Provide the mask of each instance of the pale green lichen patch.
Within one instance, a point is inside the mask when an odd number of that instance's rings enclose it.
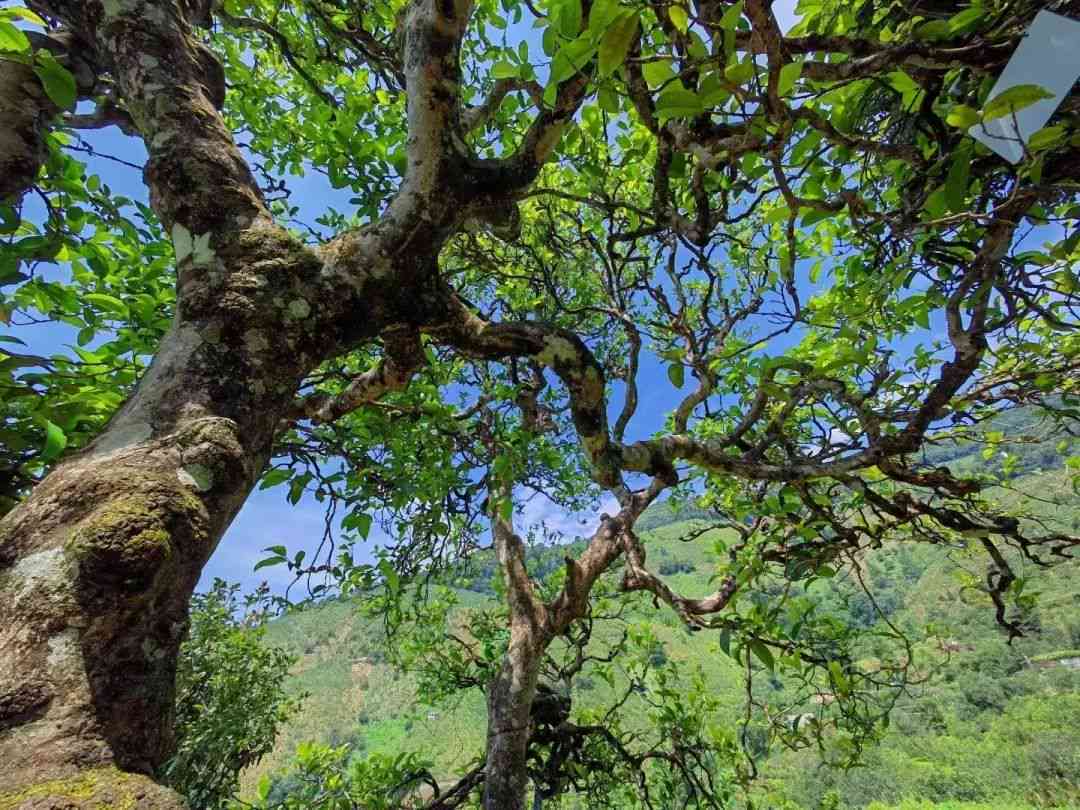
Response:
[[[197,266],[204,266],[210,264],[213,260],[215,255],[210,246],[211,233],[204,233],[206,234],[196,235],[193,240],[193,248],[192,263]]]
[[[180,223],[174,223],[171,230],[171,234],[176,262],[178,266],[189,258],[193,266],[205,266],[211,264],[216,255],[210,246],[211,233],[193,234]]]
[[[290,315],[296,319],[303,319],[308,317],[311,313],[311,307],[307,300],[302,298],[298,298],[290,301],[287,308]]]
[[[647,446],[636,444],[623,446],[621,449],[623,463],[627,468],[637,470],[646,469],[649,465],[651,454]]]
[[[159,646],[154,643],[153,639],[148,636],[143,641],[141,647],[143,653],[147,660],[160,660],[170,653],[168,650]]]
[[[192,237],[191,232],[179,223],[174,223],[171,229],[171,235],[176,263],[179,265],[190,256],[193,250]]]
[[[582,442],[587,453],[591,456],[596,456],[606,449],[606,436],[602,435],[583,436]]]
[[[543,365],[552,367],[559,363],[575,363],[578,359],[578,353],[576,347],[567,339],[558,335],[548,335],[543,338],[544,348],[536,356],[536,360]]]
[[[266,351],[270,348],[270,343],[265,334],[258,330],[253,329],[245,332],[243,337],[245,345],[249,352],[256,354],[262,353]]]
[[[93,448],[96,454],[106,454],[130,446],[142,443],[151,437],[153,432],[151,425],[147,422],[127,421],[118,424],[110,430],[105,432],[97,441]]]
[[[201,340],[212,345],[217,345],[220,343],[222,334],[222,325],[214,320],[204,327],[200,333]]]
[[[106,17],[114,17],[119,16],[131,10],[134,10],[138,3],[131,0],[104,0],[102,6]]]
[[[174,136],[173,132],[161,131],[154,135],[151,141],[151,147],[156,150],[164,147]],[[185,256],[190,255],[190,246]],[[174,243],[174,251],[175,249],[175,241]]]
[[[75,628],[67,628],[48,638],[48,650],[47,663],[51,669],[68,668],[73,664],[77,666],[82,664],[78,648],[79,634]]]
[[[604,380],[599,370],[594,366],[589,365],[585,370],[583,376],[583,385],[587,396],[592,399],[598,399],[602,397],[604,392]]]
[[[195,489],[200,492],[206,492],[213,488],[214,482],[213,471],[205,465],[197,463],[186,464],[182,469],[178,471],[178,477],[182,483]]]
[[[34,598],[38,593],[53,593],[64,579],[64,557],[61,549],[49,549],[20,558],[13,568],[4,576],[0,577],[0,592],[9,604],[19,604],[24,597]]]

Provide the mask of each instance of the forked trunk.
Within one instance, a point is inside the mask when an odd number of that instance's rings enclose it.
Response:
[[[0,810],[46,807],[179,808],[184,803],[148,778],[170,753],[176,657],[187,623],[189,599],[207,560],[259,476],[268,457],[277,421],[301,371],[282,362],[272,367],[251,362],[251,356],[207,343],[193,325],[173,327],[133,397],[91,446],[59,465],[22,504],[0,521]]]

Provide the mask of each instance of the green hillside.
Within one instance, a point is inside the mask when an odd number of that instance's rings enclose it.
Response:
[[[1009,646],[995,622],[989,600],[962,585],[983,572],[961,549],[898,543],[875,552],[860,563],[860,571],[885,617],[909,638],[922,682],[899,699],[884,737],[865,757],[865,766],[844,772],[820,767],[817,751],[773,751],[759,766],[769,796],[792,808],[901,806],[906,810],[932,807],[977,810],[1080,805],[1080,590],[1075,563],[1036,572],[1026,568],[1036,602],[1027,619],[1029,632]],[[266,640],[297,655],[289,689],[309,693],[303,709],[282,731],[272,753],[243,775],[246,794],[268,773],[277,791],[288,789],[288,766],[298,745],[307,740],[350,744],[357,755],[414,751],[435,762],[435,778],[449,782],[482,752],[486,722],[482,694],[472,689],[449,703],[427,703],[415,677],[388,664],[382,623],[362,616],[356,605],[339,599],[270,622]],[[703,678],[719,719],[731,721],[744,710],[741,666],[720,650],[716,633],[689,633],[671,612],[639,599],[622,622],[656,638],[650,656]],[[646,536],[650,562],[674,589],[687,594],[708,593],[714,566],[712,546],[723,535],[714,531],[690,543],[679,540],[700,523],[683,520],[659,525],[680,515],[668,510],[650,515]],[[1023,474],[995,493],[998,501],[1023,505],[1062,530],[1076,527],[1080,504],[1065,470],[1045,469],[1020,448]],[[849,571],[813,582],[806,594],[839,619],[867,629],[866,656],[879,655],[875,631],[882,620]],[[494,566],[483,555],[451,580],[462,609],[491,604]],[[579,713],[610,702],[626,681],[607,682],[586,672],[574,681],[573,708]],[[755,699],[784,705],[786,685],[765,677],[755,687]],[[543,572],[558,565],[565,548],[534,548],[531,570]],[[949,454],[950,464],[975,464],[971,448]],[[597,644],[619,631],[613,626],[597,632]]]
[[[434,760],[439,768],[435,776],[449,780],[482,751],[486,724],[483,699],[479,692],[466,693],[460,701],[450,705],[429,706],[418,696],[416,677],[397,670],[385,661],[383,629],[378,622],[362,616],[353,603],[335,600],[280,619],[269,624],[266,640],[299,656],[289,687],[297,693],[309,692],[303,711],[284,728],[272,753],[244,774],[243,784],[249,792],[264,773],[274,773],[288,764],[298,743],[307,740],[350,742],[359,751],[393,753],[404,749],[417,751]],[[689,635],[670,611],[651,611],[648,620],[666,655],[675,661],[701,664],[718,693],[730,692],[732,709],[738,704],[736,663],[713,649],[715,641]],[[678,538],[695,524],[679,522],[649,531],[650,551],[673,586],[691,592],[706,590],[711,572],[710,538],[683,545]],[[494,596],[470,588],[486,589],[490,573],[482,560],[460,579],[468,587],[456,589],[463,607],[485,603]],[[587,677],[580,679],[581,694],[574,697],[583,707],[611,696],[612,689]],[[553,558],[561,561],[565,549],[554,549]]]

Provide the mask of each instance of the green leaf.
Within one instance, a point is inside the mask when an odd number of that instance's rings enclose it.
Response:
[[[725,68],[724,75],[727,80],[735,84],[744,84],[750,81],[755,74],[754,64],[751,60],[747,59]]]
[[[383,576],[387,589],[393,594],[400,592],[400,576],[390,561],[384,557],[379,560],[377,567],[379,571]]]
[[[785,97],[791,93],[801,75],[803,65],[801,61],[795,61],[784,65],[780,71],[778,81],[778,92],[781,97]]]
[[[633,12],[625,12],[606,30],[599,44],[599,72],[601,76],[609,76],[620,66],[624,63],[626,56],[638,30],[639,20],[637,13]]]
[[[41,455],[41,460],[46,461],[51,461],[60,455],[66,447],[68,443],[68,438],[63,430],[57,425],[47,419],[44,420],[45,434],[45,443]]]
[[[275,468],[267,471],[263,476],[260,483],[259,490],[265,490],[280,485],[291,478],[293,473],[292,470],[285,468]]]
[[[785,222],[791,218],[791,211],[786,205],[780,204],[768,211],[765,216],[765,222],[771,224]]]
[[[287,555],[287,548],[282,545],[274,545],[276,546],[267,547],[262,550],[265,551],[270,552],[277,556],[286,557]]]
[[[988,16],[987,11],[981,4],[977,4],[956,14],[947,21],[948,29],[950,33],[965,33],[971,30],[978,28],[980,23]]]
[[[99,308],[120,316],[125,317],[129,314],[128,309],[124,302],[117,298],[106,294],[96,293],[88,293],[83,296],[84,300],[94,305]]]
[[[555,106],[558,96],[559,85],[557,81],[552,81],[545,87],[543,95],[543,101],[546,106],[552,108]]]
[[[662,119],[668,119],[676,117],[692,117],[702,113],[703,107],[700,97],[695,93],[675,84],[671,84],[658,97],[656,103],[656,109],[658,116]]]
[[[72,108],[77,100],[77,90],[74,76],[55,59],[49,51],[39,50],[36,55],[34,71],[40,80],[47,94],[56,106],[64,110]]]
[[[912,77],[902,70],[896,70],[889,73],[886,77],[889,83],[895,90],[901,94],[903,104],[908,108],[913,108],[920,98],[922,94],[922,87]]]
[[[1038,85],[1030,84],[1021,84],[1009,88],[996,96],[985,105],[982,116],[983,121],[991,121],[1025,109],[1043,100],[1053,98],[1053,94]]]
[[[492,77],[496,79],[513,78],[519,76],[519,67],[507,61],[503,60],[496,63],[493,67],[491,73]]]
[[[771,650],[763,643],[755,639],[749,642],[750,649],[759,660],[764,665],[771,671],[775,671],[775,661]]]
[[[600,87],[598,94],[598,102],[601,109],[610,114],[618,114],[620,107],[620,103],[618,95],[609,87],[605,85]]]
[[[936,219],[942,216],[946,211],[944,184],[935,189],[927,198],[923,209],[932,219]]]
[[[255,564],[253,571],[257,571],[263,568],[281,564],[288,562],[285,556],[271,556],[260,561]]]
[[[967,129],[976,124],[982,119],[978,111],[966,105],[960,104],[952,108],[946,116],[946,122],[951,126],[962,129]]]
[[[723,30],[730,31],[735,30],[743,12],[744,0],[741,0],[728,8],[721,17],[720,25]]]
[[[686,33],[689,27],[689,17],[687,11],[680,5],[671,5],[668,9],[668,15],[675,28],[681,32]]]
[[[717,74],[711,72],[702,77],[699,83],[698,92],[704,107],[709,108],[719,106],[726,102],[730,97],[730,91],[725,87],[720,84],[720,80]]]
[[[1045,127],[1032,134],[1029,140],[1029,148],[1033,151],[1038,151],[1053,147],[1063,140],[1066,131],[1064,127],[1059,125]]]
[[[944,20],[932,20],[918,25],[913,32],[918,39],[928,40],[932,41],[946,38],[951,34],[948,21]]]
[[[264,774],[260,779],[257,788],[257,797],[261,802],[265,802],[269,795],[272,785],[271,779],[269,774]]]
[[[584,68],[588,63],[596,49],[588,35],[584,34],[576,39],[562,46],[556,54],[552,62],[550,77],[552,83],[558,83],[566,80]]]
[[[365,513],[358,513],[353,516],[353,527],[360,536],[364,539],[368,538],[373,521],[372,515]]]
[[[595,0],[592,4],[589,14],[588,26],[589,30],[595,32],[606,31],[610,25],[621,13],[621,9],[617,0]]]
[[[675,387],[680,389],[683,387],[685,380],[685,368],[682,364],[674,363],[669,365],[667,370],[668,378]]]
[[[829,661],[828,668],[831,676],[836,688],[837,693],[844,696],[848,690],[848,681],[844,673],[842,665],[837,661]]]
[[[581,0],[560,0],[554,11],[552,23],[563,36],[569,38],[576,38],[581,31],[582,17],[582,7]]]
[[[0,9],[0,20],[15,19],[22,19],[33,24],[44,28],[47,24],[42,18],[30,9],[23,7],[13,7],[11,8]]]
[[[821,221],[838,215],[841,211],[833,211],[828,209],[818,208],[811,208],[803,217],[801,221],[801,226],[806,227],[811,226]]]
[[[669,59],[661,59],[645,63],[642,67],[642,74],[648,84],[652,89],[660,86],[675,76]]]
[[[30,50],[30,44],[29,40],[23,32],[15,26],[5,20],[0,20],[0,52],[13,52],[24,53]]]

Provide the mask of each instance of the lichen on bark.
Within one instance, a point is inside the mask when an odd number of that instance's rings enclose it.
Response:
[[[106,767],[81,772],[70,777],[49,780],[20,790],[0,793],[0,810],[188,810],[188,806],[177,794],[155,783],[145,776],[123,772],[113,767]]]

